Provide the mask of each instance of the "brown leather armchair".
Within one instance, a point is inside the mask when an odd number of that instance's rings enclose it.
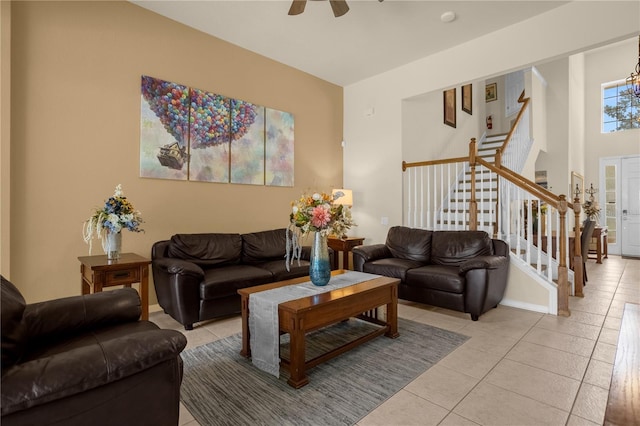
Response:
[[[139,321],[141,309],[138,293],[129,288],[83,296],[70,297],[26,305],[24,298],[13,284],[1,276],[1,323],[2,331],[1,422],[3,426],[22,425],[178,425],[179,401],[183,367],[180,355],[186,344],[186,337],[176,330],[162,330],[150,321]]]
[[[497,239],[492,239],[485,231],[434,231],[397,226],[389,229],[385,244],[377,244],[353,248],[354,270],[398,278],[401,282],[398,288],[399,298],[468,313],[475,322],[479,316],[498,305],[502,299],[506,288],[509,268],[509,249],[506,243]]]

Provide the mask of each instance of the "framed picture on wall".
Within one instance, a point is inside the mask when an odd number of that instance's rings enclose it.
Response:
[[[452,88],[443,92],[443,104],[444,120],[444,124],[448,125],[455,128],[456,126],[456,89]]]
[[[462,89],[462,111],[463,111],[471,115],[472,115],[472,84],[468,84],[463,86],[462,85],[461,91]]]
[[[489,102],[497,100],[497,83],[492,83],[485,86],[485,102]]]

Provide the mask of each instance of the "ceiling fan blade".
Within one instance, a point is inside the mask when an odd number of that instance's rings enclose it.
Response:
[[[335,17],[339,17],[345,14],[349,11],[349,8],[346,2],[346,0],[330,0],[330,3]]]
[[[288,15],[297,15],[302,13],[305,9],[306,4],[306,0],[293,0],[293,1],[289,10]]]

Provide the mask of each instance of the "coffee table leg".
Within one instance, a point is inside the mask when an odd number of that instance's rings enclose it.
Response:
[[[250,357],[251,355],[249,330],[248,321],[249,314],[248,297],[242,294],[241,299],[241,306],[242,328],[242,349],[240,353],[243,357]]]
[[[305,374],[305,333],[301,328],[299,323],[295,320],[295,329],[290,334],[290,377],[287,383],[291,386],[297,389],[309,383],[309,381]]]
[[[387,304],[387,322],[389,329],[387,333],[385,333],[385,337],[395,338],[399,337],[398,327],[397,312],[397,286],[393,286],[391,290],[392,292],[391,302]]]

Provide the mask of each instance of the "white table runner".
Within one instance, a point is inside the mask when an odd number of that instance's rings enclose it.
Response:
[[[252,294],[249,298],[249,319],[250,341],[252,363],[258,368],[279,378],[279,342],[279,328],[278,305],[284,302],[327,292],[377,278],[378,275],[354,271],[348,271],[343,274],[332,276],[327,286],[316,286],[309,281],[295,285],[287,286]]]

